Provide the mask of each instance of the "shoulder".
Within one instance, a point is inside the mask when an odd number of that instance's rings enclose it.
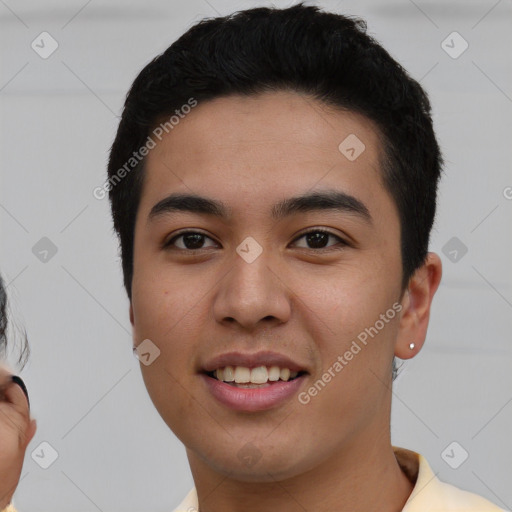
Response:
[[[433,471],[428,462],[421,454],[408,450],[394,447],[395,455],[402,469],[407,468],[409,474],[413,474],[414,482],[414,488],[402,511],[403,512],[505,512],[495,504],[479,495],[462,489],[448,483],[441,481]]]
[[[9,504],[9,505],[0,511],[1,512],[17,512],[13,505],[11,504]]]
[[[495,504],[479,495],[462,489],[448,483],[437,480],[435,488],[436,496],[432,496],[433,506],[429,508],[431,512],[451,511],[458,512],[504,512],[504,510]]]
[[[198,500],[197,493],[195,487],[193,487],[179,505],[172,512],[198,512]]]

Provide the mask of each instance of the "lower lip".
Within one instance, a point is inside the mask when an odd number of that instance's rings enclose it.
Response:
[[[290,381],[280,381],[269,383],[269,385],[261,388],[244,388],[236,387],[213,378],[205,374],[201,375],[212,395],[220,402],[229,408],[241,411],[261,411],[277,407],[296,394],[303,382],[305,374]]]

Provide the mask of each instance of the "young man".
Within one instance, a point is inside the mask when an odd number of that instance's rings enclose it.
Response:
[[[390,408],[395,356],[406,360],[416,355],[425,341],[431,302],[442,277],[440,257],[427,251],[442,160],[432,125],[428,98],[423,90],[365,31],[364,22],[301,5],[284,9],[256,8],[222,18],[201,21],[143,69],[131,87],[110,156],[108,181],[114,224],[120,239],[125,286],[130,300],[130,318],[146,387],[159,414],[186,447],[195,487],[176,510],[210,512],[278,510],[338,511],[501,510],[487,500],[439,481],[422,455],[390,445]]]

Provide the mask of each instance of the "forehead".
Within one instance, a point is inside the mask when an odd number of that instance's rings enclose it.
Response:
[[[374,204],[373,209],[383,208],[386,201],[389,210],[390,198],[382,184],[380,165],[382,147],[378,131],[371,121],[356,113],[333,108],[302,94],[281,91],[251,96],[230,96],[200,103],[162,138],[150,152],[146,160],[144,184],[140,207],[147,214],[154,204],[174,191],[221,198],[237,216],[252,215],[256,212],[272,214],[266,209],[284,197],[295,196],[320,189],[336,189]]]

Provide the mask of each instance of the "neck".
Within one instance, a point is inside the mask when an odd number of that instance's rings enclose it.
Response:
[[[214,472],[188,450],[188,456],[195,483],[199,501],[199,512],[259,512],[263,510],[278,510],[282,512],[295,512],[299,510],[306,510],[310,512],[344,512],[363,511],[396,512],[402,509],[414,487],[402,471],[396,460],[388,433],[380,438],[373,438],[373,442],[355,442],[339,451],[308,472],[283,480],[267,482],[242,482],[225,475]]]

